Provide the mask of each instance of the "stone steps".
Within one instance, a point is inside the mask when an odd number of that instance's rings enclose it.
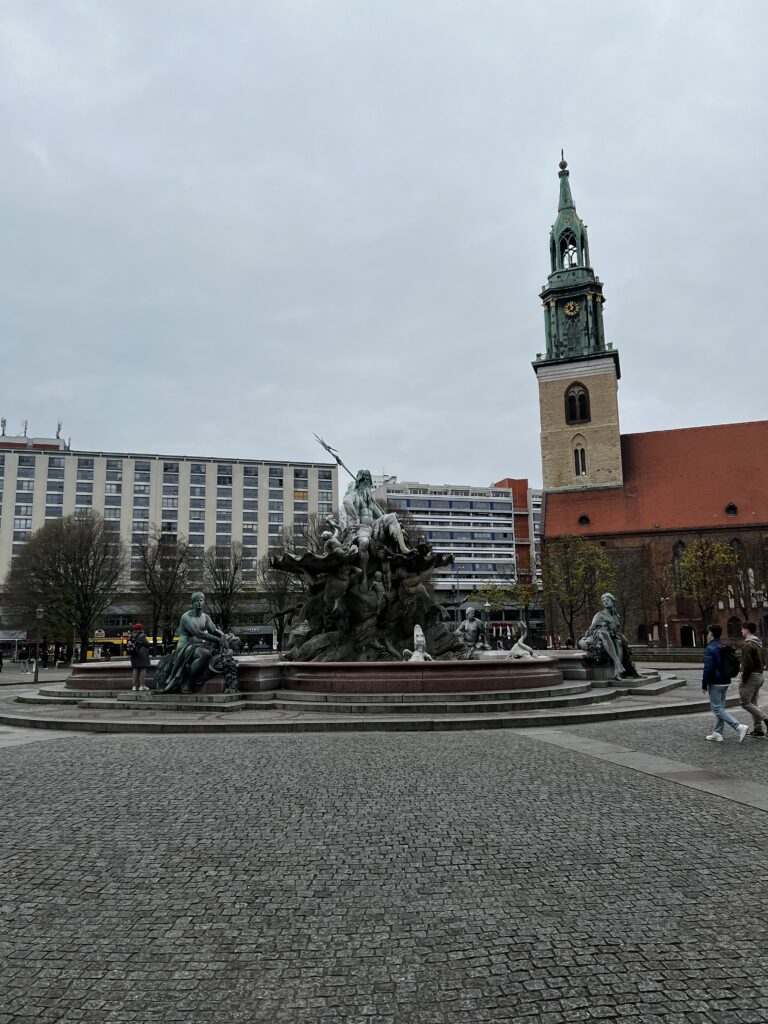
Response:
[[[538,688],[503,690],[442,692],[443,693],[422,692],[400,693],[347,693],[281,689],[274,691],[273,696],[281,701],[332,701],[340,703],[360,703],[379,702],[389,704],[401,703],[480,702],[489,700],[532,699],[560,695],[569,696],[590,691],[594,685],[590,681],[563,682],[549,687]]]
[[[171,703],[178,703],[183,696],[185,704],[198,704],[198,710],[204,710],[207,706],[217,703],[229,703],[246,700],[252,703],[261,703],[272,699],[272,691],[267,691],[244,694],[198,693],[185,695],[175,694],[158,694],[127,690],[108,690],[100,689],[88,690],[49,686],[40,688],[36,695],[20,695],[18,699],[20,703],[55,704],[77,703],[83,701],[119,700],[125,703],[148,702],[157,707],[167,708]]]
[[[376,695],[369,696],[366,700],[353,702],[336,700],[337,695],[303,694],[304,700],[297,700],[295,694],[289,701],[282,701],[282,691],[276,691],[273,708],[309,713],[376,715],[396,714],[401,715],[472,715],[510,713],[526,711],[554,709],[588,705],[612,700],[621,694],[614,688],[604,687],[575,694],[533,698],[498,700],[495,694],[486,694],[484,700],[452,701],[452,695],[440,694],[438,700],[397,702],[393,701],[379,701]]]
[[[659,676],[657,679],[649,679],[638,685],[626,688],[626,692],[632,695],[659,695],[672,690],[686,685],[685,681],[674,676],[668,676],[664,678]]]

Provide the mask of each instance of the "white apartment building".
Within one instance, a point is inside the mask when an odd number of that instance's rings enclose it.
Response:
[[[420,534],[424,535],[436,552],[453,554],[454,564],[435,571],[434,586],[438,592],[468,593],[480,586],[504,579],[528,578],[531,571],[531,542],[533,527],[528,496],[527,481],[503,481],[507,486],[480,487],[465,485],[436,485],[388,478],[375,492],[393,508],[402,508]]]
[[[96,511],[115,526],[131,554],[132,567],[136,568],[139,544],[155,529],[169,535],[188,537],[193,550],[200,553],[210,546],[242,542],[252,560],[265,555],[286,527],[300,529],[312,513],[330,514],[339,507],[336,463],[294,462],[69,450],[62,440],[1,436],[0,441],[0,582],[5,577],[13,556],[45,522],[66,515]]]

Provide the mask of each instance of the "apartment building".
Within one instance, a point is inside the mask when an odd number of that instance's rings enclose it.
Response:
[[[115,527],[131,554],[132,569],[139,564],[139,545],[156,529],[169,536],[189,538],[193,553],[202,553],[207,547],[242,542],[251,566],[277,542],[285,526],[300,531],[312,513],[330,514],[339,507],[336,463],[294,462],[72,450],[60,439],[1,436],[0,441],[0,582],[5,576],[14,555],[45,522],[67,515],[96,511]]]
[[[394,509],[402,509],[418,533],[424,535],[436,552],[453,554],[453,564],[436,570],[433,582],[436,592],[446,604],[459,609],[471,592],[485,585],[513,579],[528,582],[536,578],[536,556],[539,520],[533,518],[531,500],[538,492],[530,490],[527,479],[507,478],[490,487],[462,485],[437,485],[408,481],[399,482],[396,477],[383,478],[376,491],[377,497]]]

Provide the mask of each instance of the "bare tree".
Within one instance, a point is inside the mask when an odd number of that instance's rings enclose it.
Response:
[[[48,630],[66,634],[73,626],[81,636],[80,661],[86,661],[89,641],[97,620],[113,599],[126,568],[126,550],[117,532],[107,526],[99,514],[91,512],[83,516],[69,516],[48,522],[34,534],[14,559],[4,586],[4,599],[16,620],[28,625],[36,620],[36,608],[43,608]]]
[[[733,579],[736,563],[735,556],[729,545],[705,538],[698,538],[688,545],[682,555],[680,563],[680,569],[684,592],[697,604],[701,619],[701,640],[705,644],[707,627],[711,619],[718,602],[727,598],[729,585]]]
[[[637,617],[644,616],[644,563],[642,546],[606,550],[605,554],[613,570],[614,582],[612,591],[615,597],[623,631],[627,635],[636,633]]]
[[[223,631],[228,633],[232,627],[235,610],[240,603],[245,586],[244,572],[246,557],[242,543],[235,542],[225,546],[213,546],[207,549],[203,557],[203,578],[206,597],[214,619]]]
[[[295,551],[309,551],[316,554],[323,553],[324,540],[323,533],[329,529],[328,516],[318,514],[313,512],[308,515],[307,522],[294,522],[293,531],[290,541],[290,548],[284,548],[286,541],[281,539],[281,549]],[[338,513],[334,518],[337,523],[339,519]]]
[[[267,607],[268,615],[275,624],[278,649],[282,649],[287,621],[303,601],[306,593],[306,583],[302,578],[294,574],[274,569],[271,559],[285,553],[293,553],[296,548],[293,531],[289,527],[285,527],[276,543],[271,546],[270,553],[259,559],[257,567],[257,584],[259,592]]]
[[[658,626],[665,628],[665,636],[668,641],[667,629],[665,625],[668,621],[671,602],[676,598],[676,584],[674,567],[671,561],[664,561],[660,562],[655,559],[655,551],[653,543],[644,543],[643,548],[643,582],[646,599],[645,603],[648,607],[653,606],[656,610]]]
[[[615,576],[611,565],[601,548],[579,536],[565,536],[545,542],[542,560],[543,586],[545,596],[556,605],[568,627],[570,637],[575,639],[574,630],[576,618],[596,605],[598,592],[608,590],[615,585]]]
[[[189,566],[189,543],[184,537],[166,536],[155,528],[148,538],[139,543],[140,566],[133,573],[143,588],[149,600],[152,629],[151,637],[154,654],[159,627],[165,633],[174,626],[178,618],[179,608],[188,588]]]
[[[745,620],[752,618],[752,612],[761,607],[766,591],[766,581],[768,577],[768,546],[764,537],[754,536],[735,538],[729,545],[734,557],[734,568],[730,584],[734,602]]]

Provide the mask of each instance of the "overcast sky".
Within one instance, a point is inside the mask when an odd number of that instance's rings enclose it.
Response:
[[[540,482],[537,388],[530,362],[545,345],[539,294],[548,272],[548,232],[557,211],[559,147],[565,148],[577,210],[589,227],[592,265],[604,284],[606,333],[621,355],[620,411],[623,432],[765,418],[768,401],[765,367],[766,69],[768,6],[762,2],[439,0],[0,0],[0,410],[13,434],[27,418],[31,435],[52,435],[60,418],[74,448],[300,460],[324,458],[312,435],[319,432],[352,464],[427,482],[487,483],[509,474]]]

